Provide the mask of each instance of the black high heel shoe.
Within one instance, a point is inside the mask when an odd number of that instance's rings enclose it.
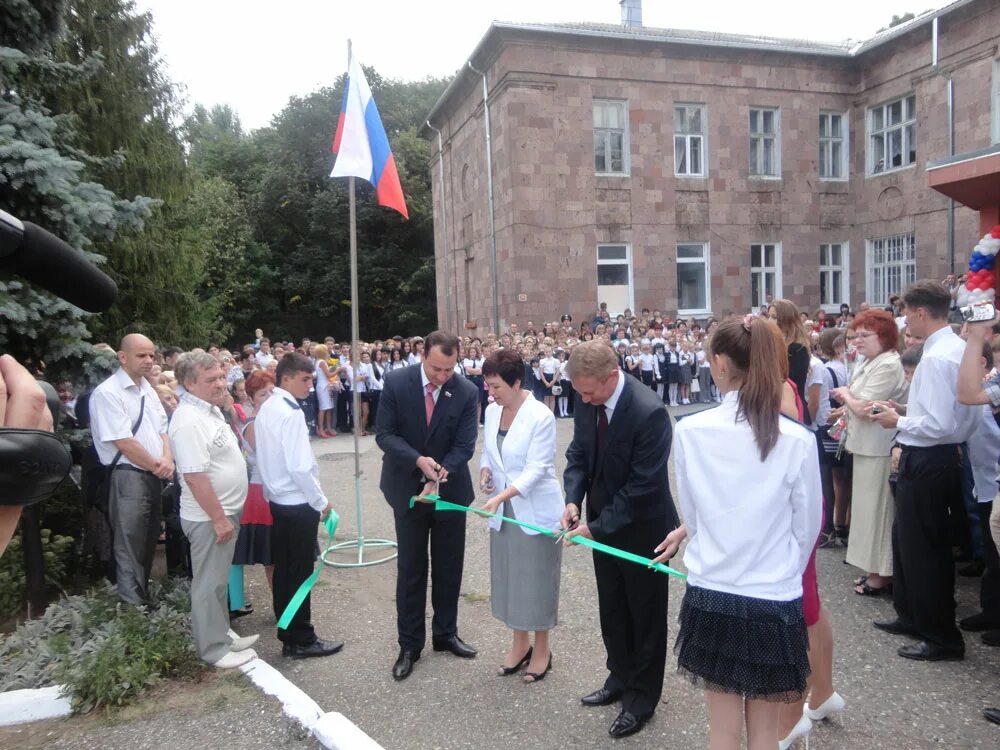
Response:
[[[515,666],[511,667],[502,666],[498,672],[498,676],[509,676],[518,672],[528,664],[532,655],[533,647],[529,647],[529,648],[524,656]]]
[[[545,669],[542,673],[538,673],[526,672],[524,676],[524,684],[533,684],[541,681],[552,669],[552,653],[550,650],[550,653],[547,665]],[[526,678],[531,678],[530,680]]]

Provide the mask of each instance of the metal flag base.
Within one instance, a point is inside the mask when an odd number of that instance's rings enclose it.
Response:
[[[399,555],[396,551],[397,543],[393,540],[365,538],[358,538],[349,541],[338,543],[325,552],[322,558],[323,563],[328,566],[338,568],[353,568],[373,566],[393,560]],[[327,559],[327,554],[351,549],[357,549],[357,560],[353,562],[332,561]],[[389,556],[365,560],[365,550],[392,549],[393,553]]]

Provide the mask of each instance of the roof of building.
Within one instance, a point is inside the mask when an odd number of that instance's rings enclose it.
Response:
[[[667,29],[642,26],[631,27],[615,24],[571,22],[561,23],[517,23],[494,21],[471,54],[466,64],[459,71],[427,115],[428,125],[452,96],[482,51],[496,34],[506,31],[630,41],[768,51],[787,54],[814,55],[849,59],[857,57],[925,25],[974,1],[970,0],[954,0],[939,9],[926,11],[905,22],[884,30],[864,41],[850,40],[831,42],[692,30]],[[426,126],[420,130],[422,135],[430,134]]]

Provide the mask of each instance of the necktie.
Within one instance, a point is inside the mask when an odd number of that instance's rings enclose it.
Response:
[[[598,413],[596,455],[599,457],[603,451],[605,437],[608,427],[607,411],[604,405],[597,406]]]
[[[596,473],[604,447],[605,437],[608,426],[607,412],[604,405],[596,406],[598,415],[597,423],[593,470],[587,498],[589,513],[596,515],[601,509],[603,503],[597,490],[597,478]]]
[[[436,389],[435,385],[429,382],[425,387],[425,402],[426,422],[428,426],[430,425],[435,405],[433,394]]]

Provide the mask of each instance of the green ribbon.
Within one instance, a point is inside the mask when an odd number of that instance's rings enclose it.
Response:
[[[317,581],[322,570],[325,566],[322,560],[323,556],[333,548],[335,531],[339,521],[339,516],[332,508],[325,520],[325,527],[328,537],[327,547],[316,566],[314,572],[303,582],[290,600],[277,624],[278,629],[287,629],[298,609]]]
[[[638,564],[659,572],[674,576],[683,580],[687,580],[687,575],[676,570],[662,563],[654,562],[650,559],[627,551],[580,536],[567,537],[573,543],[592,548],[605,554]],[[559,532],[533,524],[486,511],[478,508],[469,507],[442,500],[438,495],[426,495],[422,498],[434,502],[435,510],[452,510],[475,514],[485,517],[495,517],[504,522],[520,526],[550,537],[555,537]],[[414,507],[415,503],[423,501],[413,496],[410,500],[410,508]]]

